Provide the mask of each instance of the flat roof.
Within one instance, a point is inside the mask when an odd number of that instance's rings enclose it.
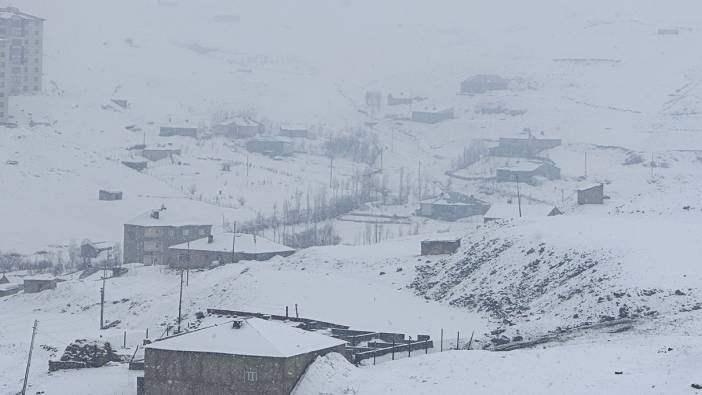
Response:
[[[173,246],[169,248],[180,250],[187,250],[189,245],[190,250],[228,253],[232,253],[232,248],[233,238],[236,237],[234,244],[234,251],[240,253],[248,253],[252,254],[261,253],[268,253],[291,252],[295,251],[294,249],[261,237],[255,237],[250,234],[225,232],[213,235],[213,242],[209,243],[208,236],[194,241]]]
[[[14,7],[6,7],[4,8],[0,8],[0,18],[6,19],[9,18],[18,18],[27,20],[44,21],[45,19],[38,17],[19,11],[19,9]]]
[[[191,210],[163,209],[165,210],[150,210],[141,214],[126,222],[127,225],[148,226],[198,226],[213,225],[203,220],[201,215]],[[159,212],[159,218],[153,218],[152,212],[157,211]]]
[[[234,328],[232,322],[225,323],[152,343],[146,347],[150,349],[226,354],[235,355],[274,357],[289,357],[339,346],[346,344],[342,340],[292,327],[284,323],[270,321],[258,318],[247,318],[242,320],[241,328]]]
[[[583,191],[595,188],[601,187],[602,186],[603,188],[603,184],[601,183],[595,183],[591,184],[587,184],[582,186],[577,189],[577,191]]]
[[[498,170],[515,171],[532,171],[536,170],[544,164],[542,162],[526,161],[524,162],[520,162],[498,168]]]
[[[506,219],[519,218],[519,208],[517,204],[493,204],[484,216],[485,218]],[[550,205],[521,204],[522,218],[547,217],[557,207]]]

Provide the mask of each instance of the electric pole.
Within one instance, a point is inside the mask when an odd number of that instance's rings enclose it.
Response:
[[[103,271],[102,282],[102,286],[100,290],[101,294],[100,301],[100,329],[103,330],[104,328],[104,308],[105,292],[106,280],[107,264],[105,263]]]
[[[518,176],[515,176],[517,192],[518,202],[518,207],[519,215],[520,219],[522,217],[521,202],[519,186],[519,181]]]
[[[182,311],[182,301],[183,281],[183,271],[181,268],[180,275],[180,290],[179,297],[178,318],[178,333],[182,332],[181,331]]]
[[[330,164],[329,183],[329,187],[332,188],[333,180],[333,156],[330,155]]]
[[[36,333],[38,324],[36,319],[34,322],[31,339],[30,346],[27,363],[26,367],[24,381],[22,390],[20,394],[25,395],[28,381],[28,378],[31,361],[34,343]]]
[[[234,222],[233,228],[232,247],[232,263],[236,262],[235,261],[235,248],[236,230],[236,222]]]
[[[186,282],[186,286],[190,287],[189,286],[189,274],[191,263],[191,254],[189,244],[189,240],[187,243],[187,269]]]
[[[587,150],[584,154],[584,175],[586,179],[587,177]]]

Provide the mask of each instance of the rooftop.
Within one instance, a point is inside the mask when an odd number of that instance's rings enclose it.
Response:
[[[189,249],[198,251],[225,252],[231,253],[234,234],[236,238],[234,245],[235,252],[252,254],[259,253],[288,252],[294,251],[294,249],[261,237],[255,237],[250,234],[224,232],[213,235],[213,242],[209,243],[208,237],[189,242]],[[188,242],[169,247],[173,249],[184,250],[188,249]]]
[[[519,162],[512,164],[499,168],[499,170],[514,171],[533,171],[537,169],[543,165],[543,162],[531,161],[522,161],[524,162]]]
[[[44,19],[25,13],[21,12],[18,8],[12,7],[5,7],[0,9],[0,19],[16,18],[28,20],[44,21]]]
[[[331,337],[298,329],[282,323],[274,322],[258,318],[248,318],[243,321],[240,328],[234,328],[230,322],[152,343],[147,348],[151,349],[213,353],[237,355],[276,357],[289,357],[343,345],[346,342]]]
[[[127,225],[148,226],[190,226],[212,225],[205,220],[203,220],[203,216],[192,210],[181,210],[160,208],[162,209],[151,210],[141,214],[138,216],[126,222]],[[157,211],[158,215],[152,215]]]
[[[493,204],[485,215],[486,218],[505,219],[519,218],[519,208],[517,204]],[[527,218],[546,217],[557,207],[551,205],[529,204],[522,204],[521,206],[522,218]]]
[[[584,191],[603,186],[603,184],[601,183],[593,183],[591,184],[586,184],[579,187],[578,187],[577,191]]]
[[[236,117],[229,118],[217,123],[219,125],[224,125],[235,124],[239,126],[257,126],[260,124],[259,123],[249,118],[245,117],[238,116]]]

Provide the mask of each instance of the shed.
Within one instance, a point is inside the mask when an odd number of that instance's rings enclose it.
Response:
[[[603,184],[601,183],[582,187],[577,190],[577,201],[579,205],[588,204],[603,204],[604,197],[604,193]]]
[[[521,217],[520,214],[520,208],[518,204],[493,204],[484,216],[484,222],[505,219],[528,218],[536,218],[560,215],[563,213],[556,207],[551,205],[531,204],[521,204]]]
[[[173,259],[180,267],[203,268],[210,267],[214,261],[221,264],[246,260],[265,261],[277,256],[287,257],[296,251],[291,248],[264,238],[249,234],[225,232],[213,235],[186,243],[175,245],[169,248],[171,254],[177,255],[177,259]]]
[[[490,156],[519,157],[524,157],[526,158],[533,157],[545,150],[560,146],[562,142],[560,139],[538,139],[531,136],[525,138],[517,137],[503,137],[499,138],[497,146],[489,149]]]
[[[22,284],[10,283],[0,283],[0,297],[2,297],[12,295],[17,293],[22,290],[23,287]]]
[[[121,191],[117,191],[99,190],[99,200],[104,201],[109,201],[122,200],[123,196],[123,194]]]
[[[551,180],[560,179],[560,169],[551,163],[546,161],[523,161],[496,169],[496,182],[511,182],[518,181],[528,183],[536,183],[536,177],[542,177]]]
[[[194,127],[165,126],[160,127],[159,136],[165,137],[180,136],[197,138],[198,134],[198,129]]]
[[[432,109],[428,109],[422,110],[412,111],[411,118],[412,121],[424,123],[433,124],[452,119],[454,118],[454,108],[448,108],[439,110],[435,108]]]
[[[142,156],[149,160],[154,161],[161,160],[167,158],[172,158],[173,155],[181,155],[181,149],[144,149],[142,152]]]
[[[287,395],[291,392],[308,367],[317,357],[332,352],[345,353],[345,341],[295,328],[285,324],[257,318],[249,318],[226,323],[155,342],[145,348],[144,383],[144,392],[151,395],[182,394],[231,394],[252,395],[256,394]]]
[[[437,197],[421,201],[419,209],[417,213],[418,215],[435,219],[449,221],[455,221],[462,218],[484,214],[489,207],[489,203],[476,198],[453,192],[446,192]]]
[[[309,138],[309,130],[307,127],[299,125],[280,125],[280,135],[291,138]]]
[[[233,138],[251,138],[263,132],[263,125],[248,117],[239,116],[237,117],[233,117],[222,121],[214,125],[212,129],[214,133]]]
[[[421,255],[425,256],[428,255],[435,255],[452,254],[456,252],[460,247],[461,243],[461,239],[446,239],[442,240],[425,240],[421,241]]]
[[[461,93],[468,94],[480,94],[492,91],[506,90],[509,89],[509,80],[497,75],[479,74],[462,81],[461,86]]]
[[[57,280],[54,278],[50,279],[46,278],[29,278],[24,280],[24,293],[38,293],[47,290],[51,289],[55,289],[57,285]]]
[[[288,140],[280,138],[272,138],[258,138],[250,140],[246,143],[246,147],[249,152],[262,154],[272,156],[288,156],[293,154],[294,150],[293,144]]]

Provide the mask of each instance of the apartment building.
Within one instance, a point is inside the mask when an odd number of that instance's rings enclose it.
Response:
[[[5,40],[6,52],[0,56],[1,67],[0,78],[5,84],[6,96],[33,94],[39,93],[42,89],[43,61],[43,25],[44,19],[21,12],[18,8],[12,7],[0,8],[0,39]]]

